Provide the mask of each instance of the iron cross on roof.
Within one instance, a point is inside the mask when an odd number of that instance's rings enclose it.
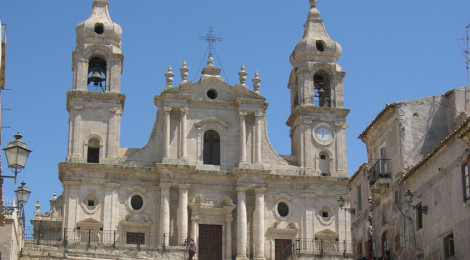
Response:
[[[214,43],[218,41],[222,41],[224,39],[221,37],[219,37],[214,34],[213,31],[212,27],[209,27],[209,32],[204,36],[200,36],[199,39],[207,41],[209,45],[209,56],[212,57],[212,52]]]

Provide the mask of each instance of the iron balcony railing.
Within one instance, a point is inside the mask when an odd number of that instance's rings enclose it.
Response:
[[[309,239],[305,238],[301,238],[295,240],[291,245],[282,252],[281,257],[282,260],[294,259],[296,255],[310,254],[321,255],[352,255],[352,245],[351,241],[342,241],[323,239],[317,239],[311,238]]]
[[[369,170],[368,172],[369,180],[369,185],[371,185],[371,186],[376,183],[375,182],[381,178],[389,178],[391,177],[390,172],[390,159],[378,159],[374,164]]]
[[[139,248],[143,247],[150,248],[165,248],[169,246],[186,246],[188,239],[187,235],[175,233],[171,234],[163,233],[165,234],[153,233],[131,232],[112,230],[75,229],[43,228],[36,228],[26,227],[24,237],[25,247],[37,245],[62,246],[77,245],[82,245],[98,247],[102,246],[103,247],[109,246],[116,247],[135,247]]]

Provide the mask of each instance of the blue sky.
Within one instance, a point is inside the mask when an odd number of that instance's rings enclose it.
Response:
[[[273,1],[247,0],[228,1],[212,0],[172,1],[110,1],[110,17],[123,28],[122,51],[125,57],[121,91],[127,95],[121,129],[121,147],[141,148],[148,140],[155,117],[156,108],[152,100],[165,86],[165,73],[169,64],[177,72],[183,60],[187,60],[190,80],[199,79],[197,71],[208,44],[198,38],[206,34],[210,25],[223,40],[215,46],[229,83],[237,84],[240,65],[244,63],[250,83],[255,71],[259,71],[262,80],[260,90],[270,104],[267,111],[269,139],[279,154],[290,154],[289,129],[285,124],[290,112],[287,83],[291,67],[289,57],[297,42],[301,39],[309,5],[307,0]],[[347,74],[344,80],[345,107],[351,109],[347,122],[348,168],[351,175],[367,158],[365,146],[357,137],[387,103],[441,94],[448,90],[466,85],[465,58],[460,47],[464,47],[465,26],[470,24],[470,0],[439,1],[409,0],[384,1],[370,0],[319,0],[318,6],[330,37],[341,44],[344,52],[338,62]],[[75,47],[75,25],[89,17],[92,1],[34,0],[2,0],[0,4],[0,18],[7,26],[6,88],[11,90],[2,92],[2,106],[9,109],[2,112],[2,147],[6,146],[16,131],[21,131],[24,140],[33,151],[16,186],[11,179],[4,182],[4,196],[14,196],[13,192],[23,179],[33,192],[26,208],[27,217],[32,219],[36,200],[40,200],[42,212],[48,210],[53,191],[63,192],[58,177],[57,163],[66,158],[68,131],[68,115],[65,105],[66,92],[72,88],[71,53]],[[3,159],[4,174],[9,171]],[[179,82],[179,72],[175,75],[175,83]]]

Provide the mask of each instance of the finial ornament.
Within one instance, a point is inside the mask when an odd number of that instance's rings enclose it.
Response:
[[[166,88],[168,88],[172,87],[173,78],[174,74],[173,75],[171,66],[168,67],[168,71],[169,72],[165,73],[166,79]]]
[[[241,65],[241,69],[239,73],[238,72],[240,82],[240,86],[241,85],[246,87],[246,79],[247,71],[246,73],[244,65]]]
[[[186,65],[186,60],[183,61],[183,65],[180,69],[181,75],[181,83],[183,83],[187,82],[189,68]]]
[[[316,8],[317,2],[317,0],[309,0],[311,8]]]
[[[207,66],[213,66],[213,57],[211,56],[210,55],[207,62]]]
[[[255,92],[255,93],[260,94],[260,91],[259,91],[261,79],[259,78],[259,74],[257,70],[255,73],[255,77],[252,79],[253,83],[253,88]]]

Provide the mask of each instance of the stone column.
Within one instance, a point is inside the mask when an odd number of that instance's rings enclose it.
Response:
[[[232,260],[232,241],[231,226],[233,219],[231,215],[227,215],[225,220],[226,226],[226,249],[227,247],[226,254],[226,260]]]
[[[241,111],[239,115],[240,117],[240,162],[246,162],[246,125],[245,120],[247,113],[243,113]]]
[[[169,237],[170,229],[170,190],[171,184],[163,183],[160,184],[161,194],[160,219],[160,233],[162,241],[161,242],[162,245],[168,246]]]
[[[243,187],[236,187],[237,195],[237,199],[238,203],[237,210],[237,255],[236,260],[247,260],[247,223],[246,200],[246,192],[247,188]]]
[[[180,123],[181,131],[180,135],[181,141],[181,159],[186,159],[187,157],[187,146],[186,148],[187,138],[186,127],[187,115],[188,109],[184,108],[186,109],[181,109],[181,125]]]
[[[179,242],[181,245],[187,237],[188,231],[188,209],[187,211],[188,203],[188,193],[189,185],[185,184],[187,185],[179,185],[179,199],[178,218]]]
[[[191,219],[191,237],[192,238],[196,241],[197,241],[198,235],[198,223],[199,217],[197,216],[193,216]]]
[[[261,161],[261,128],[262,130],[261,124],[262,114],[256,114],[255,117],[255,163],[261,163],[262,159]]]
[[[170,118],[171,114],[170,113],[172,109],[171,107],[165,107],[164,110],[164,125],[163,130],[164,134],[163,151],[164,149],[163,158],[169,158],[170,156],[170,137],[171,125]]]
[[[260,260],[265,259],[265,218],[264,206],[265,208],[264,201],[264,196],[265,188],[255,188],[255,216],[254,238],[255,244],[254,246],[255,260]]]

